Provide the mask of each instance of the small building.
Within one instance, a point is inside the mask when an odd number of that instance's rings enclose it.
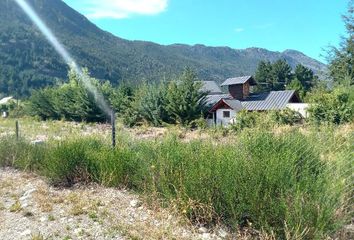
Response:
[[[8,97],[7,97],[0,99],[0,105],[6,105],[10,103],[11,101],[15,101],[14,100],[12,96]]]
[[[227,87],[229,94],[216,94],[207,96],[207,101],[210,106],[209,114],[207,120],[209,125],[221,125],[225,126],[233,122],[238,112],[242,110],[250,111],[259,111],[282,110],[286,108],[289,108],[299,112],[305,117],[307,116],[306,111],[308,105],[301,103],[300,99],[294,90],[275,91],[253,94],[252,89],[256,84],[256,82],[252,76],[244,76],[242,77],[230,78],[223,82],[221,86]]]
[[[13,97],[6,97],[1,99],[0,100],[0,111],[1,115],[3,118],[7,118],[9,114],[8,112],[8,108],[9,104],[10,104],[14,101]]]

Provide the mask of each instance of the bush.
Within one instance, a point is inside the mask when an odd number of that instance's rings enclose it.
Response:
[[[232,129],[233,129],[237,131],[242,130],[246,128],[251,128],[256,126],[258,121],[259,115],[261,115],[257,112],[249,112],[245,110],[241,110],[243,111],[238,112],[235,119],[235,123],[231,125]]]
[[[354,87],[346,87],[348,88],[340,87],[335,88],[332,92],[328,92],[323,90],[318,90],[313,92],[310,98],[311,103],[311,107],[309,109],[310,116],[309,120],[316,124],[327,123],[336,124],[340,124],[348,122],[353,121],[354,117]]]
[[[293,125],[299,123],[301,123],[302,119],[302,117],[300,113],[291,109],[287,108],[286,109],[278,111],[273,111],[269,113],[273,121],[278,124],[284,124]]]

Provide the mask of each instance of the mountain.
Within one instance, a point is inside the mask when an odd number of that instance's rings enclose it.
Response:
[[[300,63],[317,72],[323,71],[327,66],[295,50],[287,50],[283,52],[274,52],[258,48],[250,48],[242,50],[233,49],[228,47],[209,47],[202,45],[196,45],[192,46],[180,44],[175,44],[166,46],[144,41],[129,41],[115,36],[98,28],[85,17],[68,6],[62,0],[27,0],[56,35],[80,65],[88,68],[94,78],[110,80],[114,84],[124,81],[134,84],[144,81],[155,81],[165,78],[173,78],[187,66],[195,69],[201,80],[214,80],[219,82],[228,77],[253,74],[260,60],[274,61],[278,59],[286,59],[292,67]],[[0,0],[0,92],[9,93],[28,94],[29,89],[42,87],[51,84],[62,81],[66,78],[67,66],[42,35],[36,27],[16,4],[14,0]]]

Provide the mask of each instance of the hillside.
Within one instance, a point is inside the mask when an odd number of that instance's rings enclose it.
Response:
[[[164,78],[171,78],[178,74],[187,66],[194,68],[202,80],[210,80],[221,81],[230,76],[253,74],[259,61],[264,60],[273,61],[280,58],[286,59],[292,66],[301,63],[317,72],[324,70],[325,65],[295,50],[287,50],[283,52],[274,52],[258,48],[250,48],[243,50],[238,50],[227,47],[209,47],[202,45],[196,45],[192,46],[179,44],[170,45],[166,46],[144,41],[129,41],[115,36],[98,28],[82,15],[72,9],[60,0],[27,0],[29,2],[63,43],[80,65],[88,67],[93,77],[110,80],[114,84],[125,81],[135,84],[143,80],[154,81]],[[9,93],[28,94],[28,89],[42,87],[65,79],[67,72],[67,67],[31,22],[13,0],[1,0],[0,8],[0,93]]]

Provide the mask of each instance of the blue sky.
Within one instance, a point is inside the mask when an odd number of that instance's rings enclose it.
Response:
[[[323,55],[325,54],[324,49],[329,45],[338,45],[341,35],[345,34],[345,30],[341,15],[346,12],[348,0],[63,0],[69,5],[86,16],[99,27],[120,37],[131,40],[144,40],[164,44],[182,43],[187,44],[202,44],[210,46],[228,46],[234,48],[260,47],[276,51],[282,51],[286,49],[293,49],[301,51],[310,56],[325,62]]]

